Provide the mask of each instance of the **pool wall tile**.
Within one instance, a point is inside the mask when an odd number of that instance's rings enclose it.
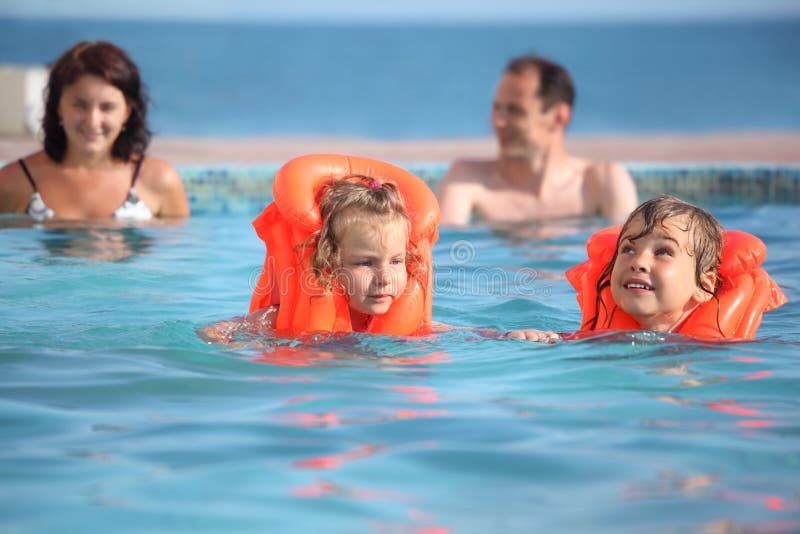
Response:
[[[667,165],[629,164],[627,168],[636,182],[640,201],[662,194],[668,194],[706,206],[729,204],[757,205],[762,204],[800,204],[800,166],[793,166],[757,164],[747,165],[715,164],[671,164]],[[193,212],[219,214],[232,213],[257,215],[272,199],[272,180],[280,165],[241,166],[237,165],[215,166],[194,166],[184,165],[177,167],[184,182]],[[400,165],[422,178],[435,192],[448,165],[442,164]]]

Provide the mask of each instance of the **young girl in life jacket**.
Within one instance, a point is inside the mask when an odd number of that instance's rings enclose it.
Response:
[[[632,212],[621,229],[613,257],[596,282],[597,295],[608,286],[614,303],[637,322],[640,329],[661,332],[677,332],[689,317],[699,306],[713,298],[720,284],[719,272],[724,244],[722,227],[710,212],[670,196],[660,196],[643,203]],[[507,337],[532,341],[552,342],[561,338],[559,334],[530,329],[507,332]],[[596,313],[581,329],[589,330],[605,328],[597,322],[602,303]],[[615,310],[602,310],[608,316]]]
[[[350,330],[357,332],[368,331],[372,320],[387,313],[415,282],[416,273],[424,270],[424,262],[412,252],[409,243],[411,224],[401,195],[396,185],[360,175],[353,175],[331,181],[322,187],[316,195],[322,224],[320,229],[303,242],[291,247],[293,257],[309,259],[298,264],[311,272],[300,273],[298,294],[313,293],[318,297],[344,296],[349,314],[343,323],[337,316],[327,329],[331,331]],[[201,330],[199,335],[208,341],[220,342],[229,341],[239,331],[262,332],[276,327],[282,299],[288,298],[289,288],[281,286],[286,282],[285,273],[273,272],[271,298],[244,318],[216,323]],[[325,308],[326,312],[342,315],[341,306],[335,304]],[[295,327],[293,334],[303,333],[303,329]],[[423,321],[419,316],[413,321]]]
[[[342,291],[349,306],[351,324],[354,331],[365,331],[372,316],[385,314],[396,300],[404,294],[409,277],[409,271],[419,261],[408,252],[410,224],[401,195],[396,186],[388,182],[384,183],[365,176],[354,176],[333,182],[321,192],[319,204],[323,223],[310,259],[310,263],[317,281],[328,292]]]

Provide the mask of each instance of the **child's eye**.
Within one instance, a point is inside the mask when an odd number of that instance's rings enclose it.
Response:
[[[400,265],[405,264],[405,262],[404,258],[395,258],[391,260],[391,263],[394,265]]]
[[[371,261],[367,260],[362,260],[358,261],[355,261],[354,264],[355,266],[368,267],[372,265]]]
[[[625,254],[632,253],[634,252],[634,248],[632,246],[628,245],[622,245],[620,248],[620,254]]]
[[[662,255],[673,256],[673,251],[669,248],[663,247],[665,248],[660,248],[656,250],[656,255]]]

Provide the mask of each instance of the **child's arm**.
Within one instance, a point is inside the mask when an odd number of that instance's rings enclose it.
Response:
[[[542,331],[534,329],[524,329],[522,330],[518,330],[507,332],[503,337],[514,339],[520,339],[533,342],[554,343],[562,339],[561,335],[552,331]]]
[[[273,305],[258,310],[244,317],[235,317],[232,319],[220,321],[202,328],[197,331],[199,337],[208,343],[231,343],[235,338],[237,333],[243,332],[260,333],[264,331],[273,329],[277,318],[278,306]]]

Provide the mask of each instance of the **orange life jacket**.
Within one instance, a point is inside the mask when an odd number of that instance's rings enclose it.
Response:
[[[327,183],[351,175],[365,175],[380,181],[394,183],[402,196],[410,222],[409,249],[421,260],[417,270],[410,276],[404,293],[393,302],[386,314],[372,316],[366,332],[393,335],[420,335],[430,332],[433,286],[432,246],[438,238],[439,207],[434,194],[422,180],[402,168],[380,161],[362,157],[328,154],[299,156],[283,165],[275,175],[273,185],[273,200],[253,222],[257,235],[265,242],[267,250],[264,266],[251,298],[250,313],[280,301],[275,328],[278,333],[296,334],[315,332],[352,332],[349,304],[341,291],[328,292],[318,284],[309,263],[314,248],[297,247],[307,241],[310,235],[321,228],[321,217],[316,199],[318,190]],[[276,291],[280,298],[272,299]]]
[[[719,272],[721,283],[715,297],[697,307],[676,332],[694,337],[710,339],[736,338],[741,339],[752,339],[761,323],[763,313],[782,306],[787,300],[783,292],[761,266],[766,256],[766,247],[760,239],[748,233],[739,231],[725,231],[723,252]],[[621,227],[617,226],[605,229],[593,235],[587,242],[588,260],[567,270],[566,277],[578,293],[577,298],[582,314],[581,331],[598,330],[640,330],[640,326],[636,320],[617,306],[612,297],[610,287],[605,287],[601,293],[599,307],[596,286],[602,273],[614,256]],[[597,319],[595,328],[589,328],[596,315]]]

